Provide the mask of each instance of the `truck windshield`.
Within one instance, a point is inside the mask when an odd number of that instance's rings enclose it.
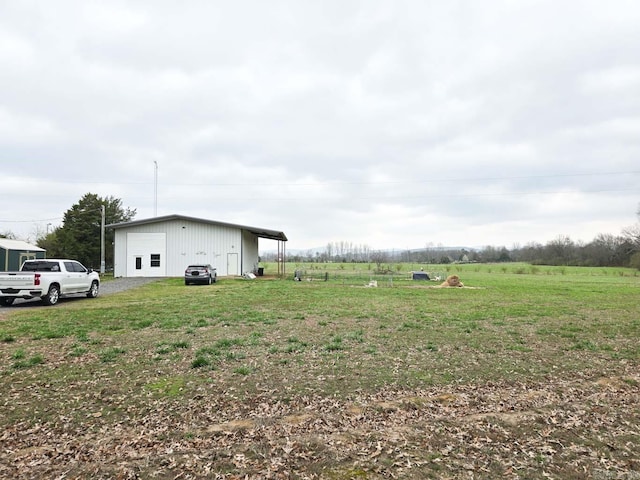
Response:
[[[59,271],[59,264],[56,262],[41,261],[39,262],[25,262],[22,267],[21,271],[45,272],[55,271]]]

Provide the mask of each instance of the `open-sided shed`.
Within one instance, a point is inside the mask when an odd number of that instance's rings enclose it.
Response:
[[[18,271],[25,260],[46,258],[46,250],[23,241],[10,239],[0,238],[0,271]]]

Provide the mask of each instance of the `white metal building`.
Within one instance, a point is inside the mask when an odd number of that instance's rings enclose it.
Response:
[[[182,276],[186,267],[190,264],[210,264],[216,268],[219,276],[233,276],[255,271],[258,267],[258,239],[263,238],[286,242],[287,238],[283,232],[254,227],[238,225],[179,215],[170,215],[109,225],[105,227],[114,229],[114,277],[171,277]]]

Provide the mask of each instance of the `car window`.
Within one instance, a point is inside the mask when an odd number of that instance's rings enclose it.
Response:
[[[87,270],[83,265],[78,262],[72,262],[73,266],[75,272],[81,272],[83,273],[87,271]]]
[[[43,261],[38,262],[25,262],[22,267],[22,271],[46,272],[47,271],[58,271],[59,267],[57,262]]]

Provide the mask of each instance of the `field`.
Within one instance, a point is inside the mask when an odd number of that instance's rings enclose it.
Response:
[[[66,299],[55,307],[21,306],[0,309],[0,478],[156,478],[301,479],[470,478],[640,479],[640,275],[634,270],[537,267],[522,264],[438,266],[425,270],[459,274],[466,288],[437,288],[437,282],[411,281],[408,272],[420,266],[391,265],[387,275],[373,275],[376,265],[287,265],[287,280],[269,277],[276,267],[267,264],[266,276],[251,280],[223,278],[212,286],[184,286],[182,279],[165,279],[127,292],[89,299]],[[290,280],[295,268],[304,273],[301,283]]]

